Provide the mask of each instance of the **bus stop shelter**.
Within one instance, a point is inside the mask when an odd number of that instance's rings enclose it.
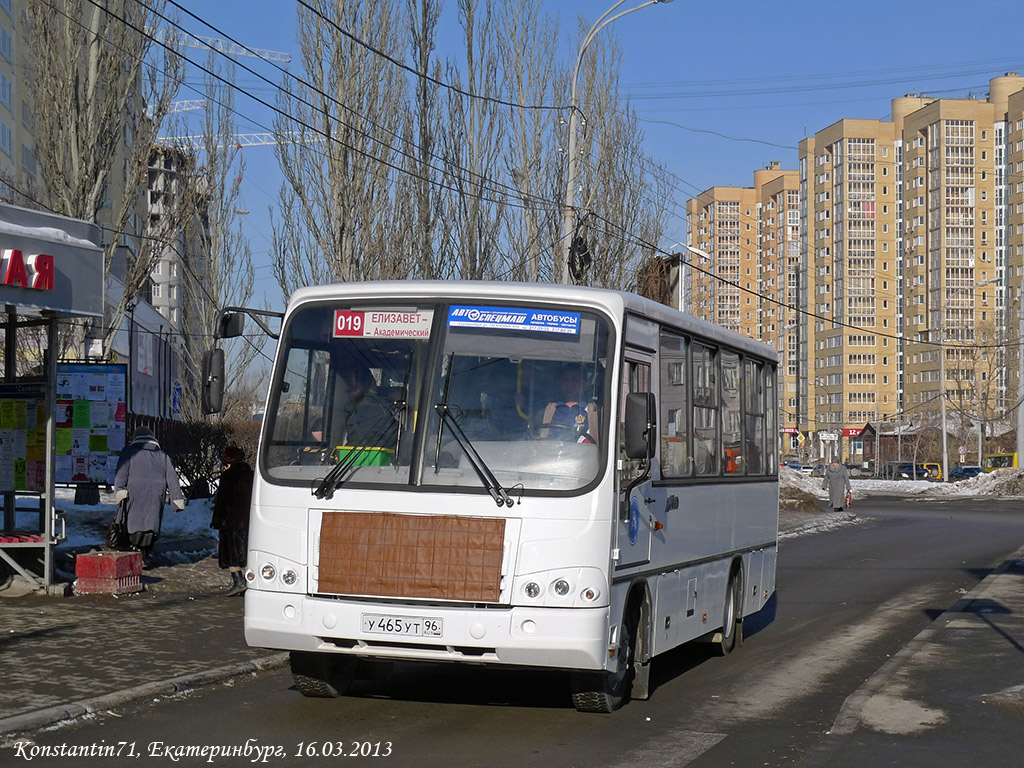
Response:
[[[63,536],[63,523],[56,510],[54,494],[56,421],[55,414],[59,324],[61,319],[103,317],[103,259],[99,228],[95,224],[0,203],[0,302],[3,306],[3,378],[0,382],[0,496],[3,500],[2,528],[0,532],[0,560],[37,588],[50,590],[54,579],[53,547]]]

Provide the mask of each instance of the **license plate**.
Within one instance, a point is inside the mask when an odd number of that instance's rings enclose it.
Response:
[[[430,637],[440,638],[443,634],[443,620],[439,618],[427,618],[390,615],[362,614],[362,632],[399,636]]]

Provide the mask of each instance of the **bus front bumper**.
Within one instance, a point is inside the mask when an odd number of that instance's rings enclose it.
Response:
[[[605,670],[609,654],[609,608],[548,608],[511,607],[489,608],[370,603],[313,597],[307,595],[250,589],[245,592],[244,632],[249,646],[275,649],[343,653],[369,658],[401,660],[450,661],[566,669]]]

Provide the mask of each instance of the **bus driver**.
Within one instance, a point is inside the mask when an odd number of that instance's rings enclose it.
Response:
[[[555,427],[553,437],[564,439],[569,431],[576,434],[579,442],[598,443],[598,415],[595,403],[585,401],[583,367],[577,363],[571,363],[563,366],[560,373],[559,388],[562,399],[548,404],[544,412],[541,433],[541,438],[549,437],[550,427]]]

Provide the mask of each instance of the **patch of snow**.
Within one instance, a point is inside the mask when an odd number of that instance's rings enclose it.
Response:
[[[927,497],[1024,496],[1024,468],[1005,468],[982,474],[974,478],[948,483],[920,480],[886,480],[871,478],[851,478],[852,492],[855,500],[858,496],[880,495]],[[823,478],[806,476],[788,467],[781,467],[780,472],[780,485],[797,489],[822,499],[826,498],[826,492],[822,489]]]

